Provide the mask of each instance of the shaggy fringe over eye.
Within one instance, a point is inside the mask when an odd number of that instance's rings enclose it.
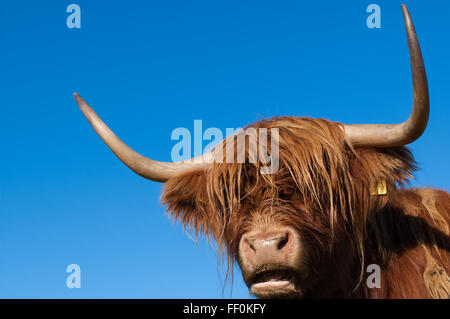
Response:
[[[244,154],[245,162],[227,163],[227,157],[232,151],[235,159],[239,158],[237,143],[237,138],[233,136],[220,143],[216,148],[216,162],[203,171],[187,172],[168,181],[165,185],[162,200],[175,219],[181,221],[185,227],[194,230],[196,235],[202,233],[216,241],[222,256],[227,254],[229,266],[233,264],[239,239],[236,221],[245,204],[245,198],[262,185],[273,192],[273,202],[280,201],[281,190],[294,189],[301,196],[301,200],[325,215],[329,240],[328,249],[332,249],[337,233],[351,239],[360,256],[363,265],[364,256],[363,241],[365,234],[368,215],[373,211],[386,205],[389,197],[395,195],[397,187],[412,177],[412,172],[416,169],[414,159],[406,147],[386,148],[354,148],[346,138],[341,124],[321,119],[286,117],[275,117],[248,125],[244,130],[255,129],[267,129],[267,140],[258,140],[257,147],[258,152],[262,151],[261,145],[265,146],[271,154],[275,154],[273,147],[278,147],[279,169],[272,174],[261,173],[261,168],[268,165],[261,161],[262,156],[255,157],[254,149],[251,143],[245,143]],[[381,180],[385,181],[388,188],[388,196],[375,196],[371,194]],[[274,129],[278,129],[278,143],[274,146],[271,139]]]

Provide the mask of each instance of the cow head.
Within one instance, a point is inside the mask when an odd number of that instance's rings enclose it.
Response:
[[[253,294],[259,297],[300,297],[315,289],[335,271],[341,273],[341,280],[355,281],[352,275],[361,270],[366,222],[369,212],[386,204],[390,196],[395,196],[396,187],[410,177],[414,167],[414,161],[410,153],[404,146],[418,138],[425,130],[429,112],[427,80],[420,50],[413,24],[406,7],[402,6],[405,21],[411,61],[414,94],[412,112],[408,121],[393,125],[349,125],[318,119],[287,117],[277,117],[248,125],[246,129],[266,129],[270,137],[277,131],[278,170],[266,175],[260,170],[265,164],[260,161],[251,161],[252,151],[248,145],[242,149],[245,161],[232,163],[224,160],[229,145],[236,145],[235,135],[225,140],[209,153],[189,161],[173,163],[158,162],[144,157],[126,146],[101,120],[79,95],[75,94],[76,101],[95,130],[121,161],[138,174],[148,179],[165,183],[162,200],[173,217],[187,227],[216,241],[221,249],[226,252],[230,262],[238,261],[244,280]],[[388,196],[373,195],[380,183],[390,191]],[[266,147],[273,151],[274,144],[268,143]]]

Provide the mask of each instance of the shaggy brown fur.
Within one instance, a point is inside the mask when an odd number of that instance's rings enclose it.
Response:
[[[246,148],[246,163],[215,163],[205,170],[191,171],[171,179],[165,184],[162,200],[173,217],[186,227],[215,240],[228,257],[230,264],[239,259],[238,246],[241,236],[257,224],[292,226],[299,233],[306,248],[304,271],[308,273],[302,284],[303,296],[311,298],[331,297],[350,298],[450,298],[449,266],[450,250],[449,224],[450,214],[450,195],[445,191],[429,189],[405,189],[401,186],[410,179],[416,167],[410,151],[406,147],[384,148],[353,148],[345,136],[340,124],[320,119],[278,117],[268,120],[264,120],[248,126],[255,128],[279,128],[279,170],[273,174],[260,173],[261,162],[250,163],[250,151]],[[381,268],[381,288],[366,288],[366,266],[377,263]],[[386,181],[388,191],[387,195],[372,195],[380,181]]]

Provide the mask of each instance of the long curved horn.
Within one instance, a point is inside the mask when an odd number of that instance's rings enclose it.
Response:
[[[163,182],[187,169],[203,168],[210,159],[210,154],[199,156],[190,160],[179,162],[161,162],[152,160],[137,153],[120,140],[78,94],[74,92],[74,97],[78,105],[85,116],[98,135],[121,161],[132,170],[139,175],[152,181]]]
[[[425,69],[419,44],[413,23],[407,7],[402,4],[402,10],[404,18],[410,55],[413,85],[413,103],[411,115],[407,121],[399,124],[380,124],[344,125],[345,132],[349,140],[356,146],[392,147],[405,145],[411,143],[422,135],[427,125],[429,114],[429,99],[427,79]]]

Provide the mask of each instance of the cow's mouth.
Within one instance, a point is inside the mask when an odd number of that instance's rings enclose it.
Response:
[[[301,296],[301,292],[298,286],[298,274],[296,271],[289,269],[272,269],[256,272],[255,272],[249,281],[250,283],[250,293],[260,298],[292,298]]]

